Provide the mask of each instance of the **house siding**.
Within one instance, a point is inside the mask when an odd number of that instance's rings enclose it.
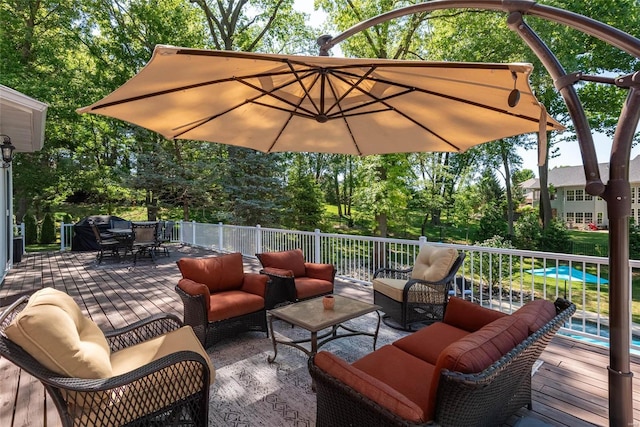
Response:
[[[570,228],[576,228],[580,229],[587,228],[590,222],[601,228],[608,228],[607,204],[602,198],[588,195],[584,190],[586,183],[584,177],[584,171],[582,166],[566,166],[549,170],[548,182],[555,189],[555,193],[552,197],[551,206],[554,216],[562,221]],[[630,217],[636,224],[640,224],[640,155],[630,161],[630,174],[629,178],[631,190],[631,208]],[[540,200],[540,190],[538,178],[525,181],[521,185],[526,194],[527,204],[538,207]],[[599,164],[600,175],[604,183],[608,182],[609,170],[609,163]]]

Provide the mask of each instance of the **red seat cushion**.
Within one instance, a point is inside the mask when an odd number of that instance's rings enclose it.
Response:
[[[210,322],[222,320],[240,316],[258,311],[264,308],[264,298],[254,294],[237,290],[225,291],[211,295],[208,316]]]
[[[304,256],[300,249],[295,249],[295,250],[276,252],[267,252],[259,254],[258,257],[264,268],[271,267],[292,271],[295,277],[301,277],[306,276],[306,272]]]
[[[205,284],[209,289],[211,293],[219,292],[228,290],[239,289],[242,287],[244,278],[244,269],[242,256],[239,252],[216,257],[200,258],[182,258],[176,262],[184,278],[190,279],[196,282]]]
[[[458,340],[468,335],[470,332],[457,328],[441,322],[436,322],[412,334],[398,340],[393,343],[393,345],[408,353],[429,363],[435,365],[441,352],[449,345]]]
[[[419,407],[422,412],[420,421],[427,421],[432,418],[424,413],[428,405],[431,380],[434,373],[434,365],[425,362],[391,345],[386,345],[353,363],[353,367],[359,369],[374,378],[386,384],[403,395],[406,399]]]
[[[295,281],[296,293],[298,299],[304,299],[323,294],[333,292],[333,283],[329,281],[305,277],[294,278]]]

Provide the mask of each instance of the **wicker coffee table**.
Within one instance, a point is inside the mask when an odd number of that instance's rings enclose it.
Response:
[[[316,298],[288,305],[268,311],[269,323],[269,332],[272,340],[274,355],[268,357],[269,364],[274,362],[277,355],[277,344],[292,346],[302,351],[310,357],[316,354],[321,346],[335,339],[359,335],[373,336],[373,350],[375,350],[380,324],[381,317],[379,312],[380,306],[337,295],[334,295],[335,302],[333,309],[327,310],[323,307],[323,297]],[[273,330],[273,319],[279,319],[308,331],[312,334],[309,339],[284,341],[285,340],[277,340]],[[359,331],[343,325],[341,323],[375,311],[378,316],[375,332]],[[319,336],[317,332],[330,328],[328,332]],[[310,350],[299,344],[310,343]],[[347,331],[339,333],[339,330]]]

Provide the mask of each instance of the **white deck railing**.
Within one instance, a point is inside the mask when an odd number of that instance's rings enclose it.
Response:
[[[595,339],[608,343],[608,285],[599,282],[589,284],[584,281],[567,282],[553,274],[542,277],[531,275],[531,270],[536,268],[565,266],[593,272],[598,277],[608,272],[608,258],[466,245],[436,243],[445,247],[451,247],[467,253],[463,265],[459,270],[456,293],[470,297],[484,306],[510,313],[534,297],[554,300],[558,297],[565,297],[575,303],[578,308],[571,324],[562,329],[564,333]],[[244,256],[254,257],[256,253],[301,248],[307,260],[335,264],[338,277],[360,283],[370,284],[375,270],[382,267],[407,268],[412,266],[421,245],[426,243],[426,239],[410,240],[322,233],[318,230],[311,232],[255,227],[197,223],[180,221],[175,224],[173,241],[221,252],[241,252]],[[71,249],[72,224],[63,224],[61,231],[61,250]],[[630,288],[633,272],[640,270],[640,261],[630,261],[631,273],[629,280]],[[640,337],[640,326],[632,323],[633,338]],[[632,342],[634,350],[640,351],[640,342]]]

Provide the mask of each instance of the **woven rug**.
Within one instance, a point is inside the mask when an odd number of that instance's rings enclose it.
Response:
[[[316,397],[311,388],[311,380],[307,367],[308,358],[301,350],[278,344],[278,354],[274,363],[269,363],[266,358],[273,355],[272,343],[265,333],[249,332],[216,344],[207,350],[216,369],[216,379],[211,389],[209,421],[210,426],[300,426],[315,426]],[[325,344],[321,349],[329,351],[351,362],[371,352],[373,339],[367,336],[357,336],[338,339]],[[281,321],[274,321],[274,329],[279,340],[308,338],[310,333],[298,327],[294,328]],[[376,349],[390,343],[407,334],[390,328],[381,323]],[[374,312],[344,324],[359,330],[374,332],[377,316]]]

